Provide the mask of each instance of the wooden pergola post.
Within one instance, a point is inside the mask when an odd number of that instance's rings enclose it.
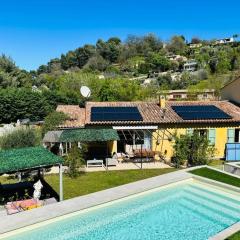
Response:
[[[62,164],[59,164],[59,200],[62,201],[63,201],[63,179],[62,168]]]

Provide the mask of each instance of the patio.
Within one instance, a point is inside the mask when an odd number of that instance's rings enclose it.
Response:
[[[124,170],[128,170],[141,169],[141,164],[140,162],[136,163],[132,162],[127,162],[129,163],[124,163],[118,164],[115,166],[110,166],[106,167],[105,165],[102,167],[85,167],[84,170],[86,172],[106,171]],[[157,161],[155,162],[147,162],[149,163],[143,162],[142,165],[142,169],[159,169],[170,168],[170,166],[162,162]]]

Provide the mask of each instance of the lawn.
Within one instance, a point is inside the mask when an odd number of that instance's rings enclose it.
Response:
[[[240,232],[237,233],[226,239],[227,240],[240,240]]]
[[[240,179],[223,173],[216,171],[205,167],[203,168],[202,168],[190,171],[190,173],[207,178],[221,182],[232,185],[238,187],[240,187]]]
[[[93,172],[85,173],[81,175],[74,179],[71,178],[64,174],[63,180],[64,190],[64,199],[69,199],[75,197],[84,195],[95,192],[114,187],[136,181],[156,176],[172,172],[177,170],[173,168],[168,168],[166,169],[151,169],[135,170],[131,170],[100,172]],[[57,193],[59,189],[59,175],[45,175],[45,179],[52,187]]]

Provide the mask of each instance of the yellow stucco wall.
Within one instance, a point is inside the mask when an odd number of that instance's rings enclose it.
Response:
[[[216,151],[215,157],[218,158],[224,158],[225,154],[225,146],[227,142],[227,129],[229,128],[217,128],[216,131],[216,141],[215,145]]]
[[[175,134],[180,135],[184,134],[183,135],[187,133],[187,128],[180,128],[178,129],[169,129],[158,131],[158,133],[155,132],[153,135],[152,142],[152,150],[155,151],[160,151],[164,156],[167,161],[170,161],[172,156],[173,156],[173,149],[174,141],[172,137],[171,139],[171,135]],[[225,146],[227,142],[227,129],[229,128],[218,127],[220,128],[214,128],[216,132],[215,133],[215,147],[216,149],[215,158],[224,158],[225,154]],[[213,129],[211,128],[204,128],[201,127],[197,128],[193,128],[196,129]],[[163,140],[162,141],[158,135],[157,134],[159,134]],[[158,142],[155,138],[159,138]]]

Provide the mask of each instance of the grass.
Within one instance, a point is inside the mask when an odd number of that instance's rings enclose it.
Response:
[[[114,187],[136,181],[156,176],[164,174],[177,170],[173,168],[169,168],[165,169],[154,169],[132,170],[115,171],[101,172],[93,172],[85,173],[73,179],[64,174],[63,180],[64,194],[64,199],[69,199],[75,197],[84,195],[95,192]],[[59,175],[45,175],[45,179],[52,187],[57,193],[59,189]]]
[[[232,185],[238,187],[240,187],[240,179],[223,173],[210,169],[205,167],[206,168],[202,168],[190,171],[193,174],[207,178],[221,182]]]
[[[3,176],[0,176],[0,184],[7,184],[16,183],[17,181],[17,179],[11,176],[7,177]]]
[[[236,233],[230,237],[225,240],[240,240],[240,232],[238,232]]]

